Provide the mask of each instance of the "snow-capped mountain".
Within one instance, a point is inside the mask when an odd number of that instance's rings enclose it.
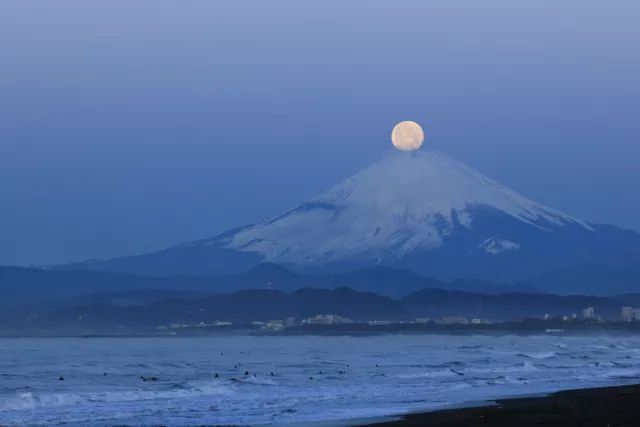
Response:
[[[436,152],[415,151],[411,152],[396,152],[334,187],[325,193],[275,218],[242,230],[221,241],[215,239],[207,243],[222,243],[222,247],[239,251],[258,253],[267,261],[299,265],[324,264],[348,258],[364,256],[380,259],[401,259],[408,254],[421,250],[437,249],[457,229],[471,229],[474,225],[474,211],[481,207],[495,210],[538,230],[546,231],[567,225],[593,230],[588,224],[530,200],[444,155]],[[518,247],[517,241],[505,246],[506,239],[493,242],[487,251],[494,254]],[[488,247],[483,239],[477,245]]]
[[[336,271],[383,265],[406,269],[441,279],[474,278],[504,281],[517,281],[552,270],[589,264],[634,263],[640,261],[640,236],[634,232],[610,226],[591,224],[531,200],[441,153],[426,151],[393,153],[318,196],[278,216],[253,225],[232,230],[215,237],[173,247],[151,254],[75,264],[84,268],[154,275],[236,273],[266,261],[277,263],[299,271]]]

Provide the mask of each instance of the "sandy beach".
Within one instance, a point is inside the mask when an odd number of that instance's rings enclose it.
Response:
[[[517,426],[521,427],[538,426],[598,426],[623,427],[640,426],[640,385],[625,385],[627,386],[605,387],[563,391],[540,397],[506,399],[498,400],[487,406],[453,409],[407,415],[397,420],[379,422],[366,425],[380,427],[428,426],[433,427],[468,426],[472,427],[479,426]]]

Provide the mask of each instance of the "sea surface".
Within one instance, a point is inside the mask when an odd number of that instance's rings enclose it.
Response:
[[[640,336],[496,336],[387,335],[366,337],[272,336],[227,336],[180,338],[0,338],[0,425],[173,425],[234,424],[247,425],[301,423],[374,417],[438,408],[490,399],[568,389],[638,382],[640,375]],[[142,381],[141,376],[158,379]]]

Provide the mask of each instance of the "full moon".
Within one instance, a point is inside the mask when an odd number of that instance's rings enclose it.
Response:
[[[413,121],[402,121],[395,125],[392,131],[391,138],[393,144],[396,149],[403,151],[413,151],[418,149],[422,146],[424,139],[424,133],[420,125]]]

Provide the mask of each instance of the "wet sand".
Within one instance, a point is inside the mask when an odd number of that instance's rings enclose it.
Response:
[[[471,426],[494,426],[498,427],[507,426],[525,427],[536,426],[573,426],[588,427],[592,426],[629,427],[640,427],[640,385],[582,389],[559,392],[540,397],[506,399],[493,402],[490,406],[453,409],[406,415],[397,420],[385,421],[366,425],[378,427],[409,427],[426,426],[432,427]]]

